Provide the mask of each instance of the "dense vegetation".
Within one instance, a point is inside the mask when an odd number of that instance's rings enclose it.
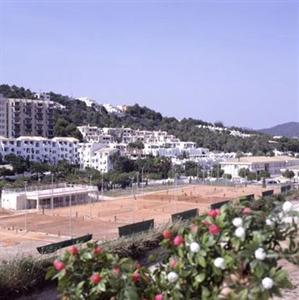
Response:
[[[128,107],[126,113],[123,117],[119,117],[113,114],[108,114],[105,108],[101,105],[94,105],[88,108],[85,103],[79,100],[51,92],[49,92],[52,100],[66,107],[63,109],[56,108],[55,112],[55,124],[54,133],[58,136],[73,136],[80,139],[82,138],[80,133],[76,128],[76,126],[88,124],[101,127],[130,127],[134,129],[163,130],[174,135],[183,141],[195,141],[199,147],[206,147],[211,150],[215,150],[229,152],[235,152],[239,151],[246,152],[251,152],[257,155],[270,154],[273,149],[277,148],[278,150],[299,152],[299,140],[285,138],[275,143],[269,143],[270,136],[263,134],[234,127],[231,129],[236,129],[245,132],[249,132],[253,134],[251,137],[245,138],[230,135],[228,131],[218,132],[214,132],[204,128],[198,128],[198,125],[213,125],[203,121],[190,118],[185,118],[180,121],[173,117],[163,117],[160,113],[137,104]],[[33,92],[14,86],[0,85],[0,93],[8,97],[29,97]],[[223,124],[217,122],[217,126],[223,126]]]
[[[30,185],[34,185],[38,182],[41,184],[49,184],[53,179],[55,183],[62,182],[86,184],[92,183],[102,189],[102,185],[105,190],[116,188],[125,188],[137,182],[140,183],[142,179],[146,181],[149,179],[165,179],[176,175],[171,171],[172,167],[170,159],[159,157],[149,157],[145,159],[130,160],[129,158],[115,154],[112,157],[114,170],[104,174],[94,169],[88,168],[84,170],[80,170],[78,166],[68,164],[66,161],[61,161],[56,165],[50,165],[46,163],[31,162],[20,157],[10,154],[5,157],[3,162],[11,165],[14,170],[10,170],[3,168],[0,169],[0,177],[4,177],[0,181],[0,187],[23,187],[25,181]],[[11,178],[11,175],[18,175],[20,176]]]

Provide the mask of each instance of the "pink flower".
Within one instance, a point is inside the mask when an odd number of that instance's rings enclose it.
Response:
[[[171,239],[172,235],[171,231],[167,230],[165,230],[164,229],[163,234],[164,239]]]
[[[211,235],[216,235],[220,233],[220,229],[217,225],[213,224],[212,224],[208,226],[209,233],[213,234]]]
[[[177,264],[177,262],[175,258],[171,258],[169,262],[170,267],[172,268],[176,268]]]
[[[57,259],[55,260],[54,260],[53,264],[55,269],[57,270],[55,271],[59,271],[58,272],[64,269],[65,267],[64,263]]]
[[[136,270],[132,275],[132,281],[135,283],[139,282],[141,280],[141,276]]]
[[[115,266],[112,271],[113,275],[117,277],[118,277],[121,271],[119,266]]]
[[[96,245],[96,249],[95,247],[93,251],[94,255],[96,255],[100,254],[104,251],[103,250],[101,247],[97,246]]]
[[[73,245],[71,246],[66,250],[72,255],[77,255],[79,252],[78,248],[76,246]]]
[[[184,243],[184,238],[182,236],[178,235],[174,238],[173,243],[173,245],[178,247],[179,246]]]
[[[164,298],[163,294],[157,294],[156,296],[155,294],[154,300],[163,300]]]
[[[213,209],[208,212],[208,216],[209,216],[213,218],[215,218],[219,216],[220,214],[220,210],[218,209]]]
[[[91,283],[95,285],[97,285],[101,280],[102,279],[100,275],[98,274],[100,273],[94,273],[90,278]]]
[[[242,212],[244,215],[248,215],[251,214],[251,209],[248,207],[244,207],[246,208],[243,208]]]

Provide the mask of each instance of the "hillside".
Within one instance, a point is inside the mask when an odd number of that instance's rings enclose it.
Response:
[[[213,126],[214,124],[191,118],[186,118],[179,120],[174,117],[165,117],[160,113],[149,108],[138,105],[128,106],[125,115],[121,117],[113,114],[108,114],[103,105],[94,105],[90,107],[80,100],[61,95],[53,92],[49,92],[51,100],[63,105],[66,109],[56,109],[55,114],[55,125],[54,132],[56,136],[73,136],[77,138],[82,138],[77,126],[89,124],[93,126],[104,127],[130,127],[134,129],[163,130],[176,136],[183,141],[192,141],[196,142],[198,147],[206,147],[212,150],[231,152],[250,152],[260,155],[270,153],[275,147],[283,151],[287,150],[299,152],[299,141],[284,139],[274,144],[269,141],[270,137],[264,134],[250,131],[235,127],[230,129],[250,134],[249,138],[231,135],[229,130],[218,131],[207,128]],[[24,97],[33,93],[30,90],[14,86],[0,85],[0,93],[7,97]],[[218,128],[224,125],[217,123]]]
[[[263,133],[268,134],[275,136],[283,136],[292,138],[293,137],[299,137],[299,122],[288,122],[286,123],[277,125],[273,127],[259,130],[259,131]]]

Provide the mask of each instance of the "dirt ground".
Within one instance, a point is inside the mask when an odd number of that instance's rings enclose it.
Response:
[[[182,187],[162,191],[152,192],[135,196],[113,198],[100,202],[69,207],[63,207],[36,212],[12,214],[8,215],[4,212],[0,213],[0,252],[13,248],[17,245],[22,252],[22,246],[27,247],[38,244],[40,245],[61,240],[63,235],[66,239],[71,236],[74,237],[89,233],[93,234],[94,239],[101,240],[108,240],[118,237],[118,227],[124,225],[136,222],[150,219],[154,219],[156,225],[164,224],[170,221],[171,214],[194,208],[198,208],[200,214],[208,209],[211,203],[237,198],[243,195],[254,194],[256,198],[265,190],[261,186],[231,187],[204,185],[189,185]],[[27,224],[27,232],[25,232],[25,224]]]

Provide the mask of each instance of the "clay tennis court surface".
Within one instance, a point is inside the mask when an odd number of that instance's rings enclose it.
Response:
[[[257,199],[264,190],[274,189],[269,187],[264,189],[260,186],[235,187],[202,185],[188,185],[174,189],[171,188],[161,191],[147,193],[140,195],[125,197],[110,198],[104,201],[88,204],[57,208],[52,210],[48,209],[43,211],[27,213],[27,232],[25,232],[25,214],[19,212],[15,213],[2,211],[0,213],[0,254],[3,249],[7,252],[9,248],[18,246],[20,251],[25,251],[28,245],[33,247],[65,239],[71,236],[75,237],[89,233],[92,233],[94,238],[98,240],[106,240],[118,237],[118,227],[124,225],[144,220],[154,219],[156,226],[167,223],[171,219],[171,214],[194,208],[198,208],[200,213],[205,212],[212,203],[237,198],[243,195],[254,194]]]

